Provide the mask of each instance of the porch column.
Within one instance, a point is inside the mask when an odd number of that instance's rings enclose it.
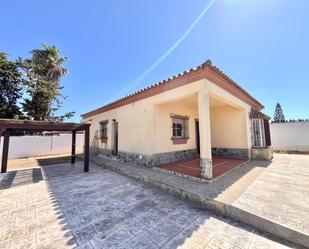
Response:
[[[209,94],[207,90],[203,90],[198,93],[198,106],[199,122],[200,144],[200,158],[201,176],[202,178],[211,179],[213,178],[212,155],[211,152],[211,140],[210,117],[210,113]]]

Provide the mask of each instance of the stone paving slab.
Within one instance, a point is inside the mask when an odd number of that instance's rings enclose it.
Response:
[[[232,206],[236,207],[245,211],[264,218],[275,223],[277,223],[306,235],[309,237],[309,156],[303,155],[285,155],[275,154],[273,162],[246,190],[239,198],[232,203]],[[293,239],[297,239],[292,233]],[[309,238],[307,241],[307,245],[309,245]]]
[[[269,162],[258,161],[254,163],[250,162],[230,172],[228,172],[224,175],[210,182],[200,182],[177,175],[155,170],[145,167],[127,163],[123,163],[101,155],[97,156],[92,156],[91,158],[93,162],[99,165],[113,170],[143,181],[151,180],[152,184],[155,181],[159,183],[165,183],[175,187],[178,189],[185,189],[189,192],[191,191],[208,199],[221,201],[222,198],[228,199],[228,204],[230,204],[237,199],[259,174],[262,171],[268,167]],[[259,173],[250,178],[251,182],[243,182],[242,184],[238,184],[239,190],[231,191],[226,191],[231,187],[232,187],[240,180],[244,179],[252,171],[256,170],[257,167]],[[225,197],[229,196],[229,198]]]
[[[295,248],[283,244],[258,232],[253,228],[227,218],[216,215],[197,206],[191,202],[182,200],[151,186],[95,165],[91,164],[89,173],[82,173],[83,163],[78,163],[73,167],[69,164],[43,167],[43,180],[31,182],[30,174],[28,180],[8,188],[8,184],[3,184],[4,188],[0,188],[0,248],[77,248],[81,249],[112,248],[132,249],[147,248],[206,248],[210,249],[221,248]],[[10,179],[11,183],[15,180],[1,176],[1,182]]]
[[[139,180],[145,181],[182,198],[191,200],[200,204],[208,209],[233,218],[279,237],[299,244],[305,246],[309,246],[309,234],[307,233],[309,212],[309,198],[307,189],[308,179],[307,175],[309,157],[304,156],[300,157],[296,156],[291,156],[294,160],[289,160],[283,155],[277,155],[274,162],[252,161],[233,171],[227,173],[226,175],[211,182],[201,182],[144,167],[122,163],[107,158],[103,156],[91,157],[95,162],[100,165],[119,172]],[[280,163],[285,163],[286,167],[290,168],[279,167]],[[293,164],[288,167],[288,163]]]

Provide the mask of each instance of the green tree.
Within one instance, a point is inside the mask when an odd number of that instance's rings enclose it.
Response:
[[[273,120],[274,123],[280,123],[285,122],[285,117],[283,113],[282,108],[280,104],[281,103],[277,103],[275,108],[275,112]]]
[[[18,105],[18,101],[21,96],[21,93],[23,85],[23,81],[22,76],[18,68],[18,66],[15,62],[8,60],[6,54],[0,51],[0,118],[6,118],[10,119],[15,118],[19,118],[21,115],[20,109]]]
[[[56,116],[55,114],[60,108],[62,104],[61,99],[67,98],[60,93],[63,88],[60,83],[62,76],[66,75],[67,71],[62,64],[68,59],[65,57],[60,57],[59,51],[55,46],[43,45],[43,49],[36,49],[31,51],[32,59],[23,59],[19,58],[19,64],[24,71],[27,79],[27,85],[26,96],[23,103],[22,102],[23,110],[29,119],[38,120],[56,120],[61,121],[74,115],[74,112],[65,113],[63,116]]]

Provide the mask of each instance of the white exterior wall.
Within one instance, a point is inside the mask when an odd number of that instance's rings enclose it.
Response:
[[[272,146],[274,150],[300,151],[300,152],[309,151],[309,121],[304,122],[300,122],[280,123],[271,123],[270,126],[271,140]]]
[[[11,136],[9,146],[9,159],[14,159],[18,158],[39,156],[60,154],[64,154],[71,153],[72,135],[68,134],[64,134],[59,136]],[[84,134],[76,134],[76,153],[82,153],[84,144]],[[0,158],[2,158],[3,137],[1,137],[0,146]]]

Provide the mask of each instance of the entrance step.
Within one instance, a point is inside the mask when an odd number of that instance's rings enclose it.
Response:
[[[249,162],[241,167],[228,173],[214,181],[210,182],[201,182],[175,175],[174,175],[144,167],[120,162],[101,155],[91,157],[93,162],[101,166],[112,170],[133,178],[137,180],[149,183],[161,189],[179,197],[185,199],[195,202],[203,207],[222,215],[227,216],[258,229],[278,238],[303,247],[307,248],[309,244],[309,234],[278,223],[264,217],[245,210],[234,204],[237,200],[247,189],[258,176],[267,168],[267,162]]]

